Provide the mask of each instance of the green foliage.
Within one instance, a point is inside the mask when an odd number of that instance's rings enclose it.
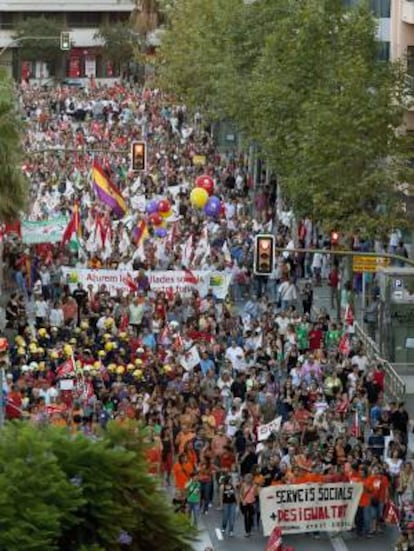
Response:
[[[21,41],[19,51],[21,59],[32,61],[36,61],[41,60],[47,63],[55,63],[59,62],[64,54],[60,49],[60,34],[63,29],[61,23],[57,20],[52,19],[41,16],[24,19],[17,24],[13,38],[16,39],[23,37],[32,37],[29,39]],[[52,37],[46,39],[41,37]]]
[[[21,127],[16,106],[13,85],[10,79],[6,74],[4,70],[0,70],[0,221],[7,221],[16,219],[20,212],[25,208],[28,191],[28,184],[21,169],[22,150],[21,145]]]
[[[122,532],[133,538],[127,548],[133,551],[161,550],[172,551],[190,551],[193,534],[186,518],[176,516],[169,505],[167,497],[159,487],[157,480],[147,473],[144,451],[145,447],[138,424],[132,423],[122,427],[116,424],[110,425],[107,433],[97,440],[88,439],[82,435],[70,437],[65,430],[50,427],[45,429],[19,424],[8,424],[3,431],[0,443],[0,548],[9,550],[47,551],[57,549],[61,551],[121,551],[124,547],[119,539]]]
[[[102,27],[95,35],[95,37],[101,39],[104,44],[103,49],[106,57],[111,61],[116,64],[122,65],[128,62],[134,55],[134,51],[138,44],[138,38],[131,24],[122,22],[118,22]]]
[[[298,216],[309,214],[322,221],[328,229],[335,227],[344,231],[358,228],[370,234],[401,222],[401,206],[395,187],[408,176],[407,160],[412,154],[412,140],[402,139],[396,130],[401,125],[404,94],[404,76],[399,64],[384,63],[377,59],[376,22],[364,2],[347,11],[342,0],[258,0],[248,5],[242,0],[179,0],[164,37],[161,52],[163,59],[160,71],[160,83],[177,94],[192,107],[203,107],[213,118],[233,120],[248,139],[258,142],[268,161],[278,174],[283,192],[293,204]]]

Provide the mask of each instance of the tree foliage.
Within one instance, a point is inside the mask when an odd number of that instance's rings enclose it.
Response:
[[[95,37],[103,41],[103,49],[106,57],[115,64],[123,65],[129,61],[134,57],[135,50],[138,45],[138,38],[131,24],[123,22],[119,22],[101,27],[95,35]]]
[[[346,9],[342,0],[258,0],[250,4],[240,0],[178,0],[161,48],[162,60],[160,82],[192,106],[203,107],[215,118],[232,118],[247,138],[257,141],[282,183],[283,192],[293,204],[298,215],[308,214],[323,221],[327,229],[352,230],[358,228],[371,234],[379,230],[386,230],[401,220],[401,207],[395,185],[407,178],[407,156],[412,155],[412,144],[407,147],[397,131],[402,122],[404,87],[404,75],[399,65],[378,60],[378,44],[376,40],[376,21],[363,1],[351,9]]]
[[[25,208],[28,192],[28,183],[21,169],[22,156],[21,139],[21,125],[19,120],[13,85],[10,79],[2,69],[0,72],[0,222],[14,220],[18,217],[19,213]]]
[[[102,437],[94,441],[82,435],[71,437],[63,430],[52,427],[42,429],[24,425],[10,424],[5,427],[0,442],[0,548],[11,551],[24,549],[30,551],[100,551],[107,550],[122,551],[126,537],[129,541],[127,548],[133,551],[161,550],[172,551],[190,551],[193,534],[187,519],[174,514],[163,491],[159,488],[157,480],[148,474],[144,454],[145,446],[138,424],[132,423],[122,426],[113,423]]]
[[[43,61],[50,64],[58,64],[64,54],[60,49],[60,34],[63,29],[61,23],[56,19],[47,18],[43,16],[31,17],[20,21],[16,26],[13,39],[20,39],[23,37],[31,37],[21,41],[19,45],[20,58],[29,61]]]

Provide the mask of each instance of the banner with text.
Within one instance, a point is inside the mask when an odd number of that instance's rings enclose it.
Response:
[[[47,220],[37,221],[30,221],[24,220],[21,224],[21,234],[23,243],[29,244],[52,243],[57,243],[61,241],[64,230],[65,230],[69,220],[67,216],[61,216],[56,218]]]
[[[272,486],[262,489],[260,493],[260,507],[263,526],[265,536],[270,535],[275,526],[279,526],[284,534],[290,534],[320,531],[335,532],[352,530],[354,519],[362,492],[362,484],[356,483],[333,483],[331,484],[307,484]]]
[[[190,296],[193,290],[197,289],[202,297],[206,296],[210,289],[218,300],[226,297],[231,280],[231,275],[223,272],[196,271],[192,272],[196,281],[189,281],[188,272],[179,271],[148,271],[147,274],[152,291],[168,291],[179,292],[183,297]],[[86,289],[90,284],[96,290],[100,285],[105,284],[109,292],[114,296],[118,292],[130,292],[130,284],[131,278],[135,279],[138,273],[133,271],[119,270],[97,270],[63,267],[63,274],[65,279],[73,290],[80,281]]]

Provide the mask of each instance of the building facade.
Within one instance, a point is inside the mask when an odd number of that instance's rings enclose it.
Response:
[[[73,45],[68,55],[68,61],[66,67],[66,76],[73,78],[91,77],[102,78],[118,76],[119,68],[115,67],[102,56],[102,45],[99,40],[94,37],[98,29],[104,25],[122,21],[127,21],[135,5],[134,0],[72,0],[68,1],[60,0],[8,0],[0,1],[0,64],[17,78],[30,78],[46,79],[50,77],[48,66],[42,62],[28,62],[22,59],[16,67],[16,46],[12,44],[12,39],[16,25],[22,20],[42,16],[62,23],[62,30],[70,30]]]

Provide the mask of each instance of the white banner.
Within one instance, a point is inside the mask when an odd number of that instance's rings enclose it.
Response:
[[[28,244],[51,243],[56,243],[61,241],[63,233],[68,223],[69,218],[65,216],[61,216],[56,218],[47,220],[37,221],[22,221],[21,228],[22,242]]]
[[[193,346],[184,354],[179,357],[179,363],[186,371],[190,371],[200,363],[200,357],[197,346]]]
[[[96,60],[95,56],[86,56],[85,59],[85,76],[88,78],[92,78],[96,77]]]
[[[231,279],[231,275],[223,272],[195,271],[191,273],[196,277],[196,282],[191,282],[191,277],[183,271],[148,271],[147,274],[152,292],[162,291],[166,292],[171,289],[175,292],[179,292],[184,297],[189,297],[194,289],[198,290],[202,298],[211,290],[217,299],[224,299],[227,294]],[[69,285],[72,291],[80,281],[86,287],[91,284],[95,291],[100,285],[105,284],[109,292],[114,296],[118,291],[125,292],[129,292],[130,288],[127,282],[131,277],[135,279],[137,272],[122,270],[101,270],[83,269],[64,267],[63,272],[64,278]]]
[[[269,536],[275,526],[279,526],[284,534],[304,533],[317,531],[338,532],[352,529],[355,516],[363,487],[361,483],[334,483],[330,484],[295,484],[266,487],[260,491],[260,503],[261,517],[265,536]]]
[[[266,424],[262,425],[259,425],[257,435],[258,433],[258,441],[260,442],[269,438],[274,431],[275,433],[279,432],[281,427],[282,418],[283,417],[279,416],[272,421]]]

